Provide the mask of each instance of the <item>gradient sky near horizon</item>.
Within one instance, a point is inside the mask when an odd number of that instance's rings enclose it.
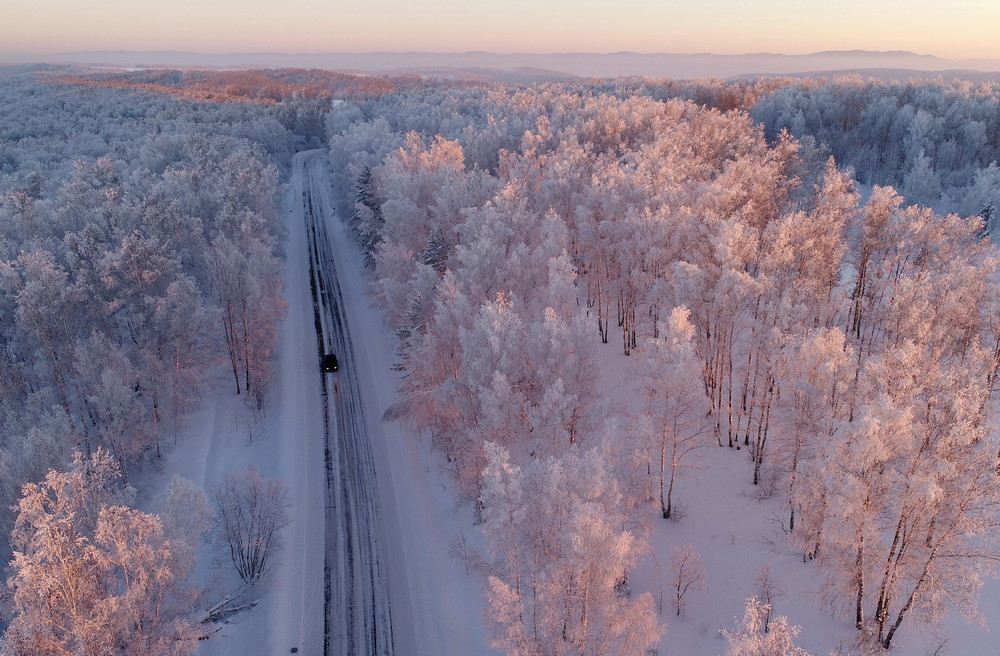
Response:
[[[800,54],[828,50],[905,50],[948,58],[1000,58],[1000,1],[991,0],[682,0],[281,0],[0,0],[0,53],[54,53],[87,50],[180,50],[210,53],[259,52],[317,53],[322,52],[460,52],[478,50],[502,53],[601,52],[631,51],[640,52],[743,54],[757,52]]]

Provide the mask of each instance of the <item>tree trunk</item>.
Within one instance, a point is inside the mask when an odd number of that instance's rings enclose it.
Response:
[[[598,325],[602,343],[607,343],[608,336],[607,315],[608,314],[605,310],[604,298],[607,294],[604,294],[603,275],[603,260],[599,258],[596,269],[597,279],[597,298],[598,320]]]
[[[935,550],[932,550],[925,564],[920,577],[914,586],[908,598],[906,603],[900,610],[896,619],[886,635],[884,640],[881,640],[881,625],[880,628],[880,640],[885,649],[889,649],[890,645],[895,633],[901,624],[906,613],[910,610],[923,583],[926,579],[930,566],[935,557]]]
[[[863,626],[864,620],[863,604],[864,588],[864,536],[859,534],[859,545],[857,551],[855,567],[856,571],[857,581],[856,616],[856,628],[860,630]]]
[[[754,457],[754,470],[753,481],[754,485],[758,485],[760,478],[760,471],[762,464],[765,451],[769,426],[769,420],[770,408],[773,400],[774,386],[774,382],[768,373],[769,387],[767,393],[767,399],[761,407],[761,418],[758,427]]]
[[[246,302],[244,301],[242,305],[242,312],[244,357],[245,381],[244,389],[249,393],[251,385],[251,358],[249,346],[249,336],[250,330]]]
[[[661,436],[661,456],[660,479],[660,493],[661,509],[664,519],[670,519],[670,507],[668,502],[665,502],[664,496],[665,470],[666,433],[664,430]]]
[[[797,431],[796,436],[795,448],[793,454],[793,458],[790,475],[789,488],[789,506],[790,510],[789,529],[790,533],[794,532],[795,521],[794,492],[797,475],[797,467],[802,444],[802,440]]]
[[[174,363],[175,369],[172,388],[173,404],[172,412],[173,414],[173,429],[174,443],[176,446],[177,440],[177,425],[179,413],[178,406],[179,373],[180,369],[179,364],[179,349],[175,344]]]
[[[678,465],[677,444],[677,439],[675,434],[673,448],[671,468],[668,491],[667,494],[667,503],[664,517],[668,519],[670,518],[672,509],[672,491],[674,486],[676,471]]]
[[[223,324],[225,337],[235,381],[237,395],[241,394],[241,387],[238,366],[238,356],[236,340],[235,327],[232,320],[232,306],[227,306],[223,312]]]
[[[730,447],[732,447],[734,442],[733,425],[733,395],[732,391],[733,383],[732,343],[732,335],[735,330],[731,326],[728,338],[727,359],[727,384],[728,390],[727,405],[729,440]]]
[[[879,631],[879,641],[883,641],[884,628],[888,613],[888,608],[892,595],[892,586],[895,580],[896,566],[904,548],[900,543],[903,538],[905,514],[899,518],[880,586],[875,618]]]
[[[155,388],[153,391],[152,408],[154,427],[154,438],[156,446],[156,452],[157,458],[161,458],[160,441],[160,429],[159,412]]]

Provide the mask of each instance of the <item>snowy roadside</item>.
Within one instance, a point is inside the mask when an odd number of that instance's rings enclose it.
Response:
[[[150,474],[144,488],[150,491],[142,505],[156,511],[157,495],[174,473],[189,479],[209,493],[227,472],[242,472],[252,463],[265,478],[282,478],[291,487],[290,526],[283,531],[283,546],[268,585],[259,593],[262,603],[233,617],[214,637],[199,643],[199,656],[288,653],[295,646],[300,654],[322,654],[323,622],[323,568],[324,490],[322,421],[316,358],[315,332],[312,323],[302,211],[293,191],[300,186],[300,169],[295,169],[293,180],[281,203],[288,234],[284,297],[289,304],[288,313],[281,326],[276,365],[278,378],[272,389],[269,410],[263,418],[256,418],[240,397],[235,396],[223,380],[205,397],[177,437],[177,444],[167,450],[159,472]],[[193,583],[207,588],[206,601],[217,600],[239,583],[229,563],[219,563],[212,545],[204,544],[200,551]]]
[[[484,645],[484,633],[480,619],[483,606],[480,580],[467,574],[460,563],[449,555],[450,544],[458,533],[479,533],[472,525],[471,512],[466,508],[455,510],[446,475],[439,470],[436,457],[427,452],[427,443],[400,424],[382,421],[381,416],[396,400],[400,374],[392,370],[396,353],[380,315],[365,292],[360,259],[348,228],[336,217],[328,224],[351,333],[355,338],[355,357],[358,369],[372,374],[360,377],[368,427],[375,462],[383,522],[382,530],[389,575],[396,654],[461,655],[491,653]],[[325,217],[334,217],[327,189],[322,190]]]

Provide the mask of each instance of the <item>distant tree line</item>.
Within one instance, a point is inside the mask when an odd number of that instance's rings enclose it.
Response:
[[[825,153],[833,154],[839,166],[851,168],[859,182],[869,185],[893,186],[910,202],[928,205],[966,217],[980,214],[990,203],[997,204],[1000,193],[1000,92],[992,83],[976,84],[965,81],[916,81],[908,83],[886,83],[847,75],[818,83],[812,80],[790,84],[761,97],[753,107],[750,114],[764,126],[766,135],[773,141],[784,130]]]

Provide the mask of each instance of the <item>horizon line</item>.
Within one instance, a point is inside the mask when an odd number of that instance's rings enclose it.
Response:
[[[20,50],[0,51],[0,56],[8,55],[23,57],[37,56],[42,57],[67,56],[94,54],[177,54],[211,56],[258,56],[262,55],[313,56],[343,55],[352,56],[385,55],[442,55],[451,56],[474,55],[519,56],[602,56],[606,57],[627,55],[636,56],[678,56],[691,57],[702,56],[725,57],[807,57],[823,55],[847,55],[856,54],[879,55],[902,55],[952,61],[1000,60],[1000,57],[972,57],[950,58],[937,55],[906,50],[874,50],[866,49],[826,50],[796,53],[774,52],[765,51],[738,53],[720,53],[707,51],[691,52],[643,51],[622,50],[605,52],[601,51],[557,51],[549,52],[470,50],[459,51],[437,50],[387,50],[341,51],[336,50],[308,51],[260,50],[228,51],[189,50],[172,48],[143,50],[139,49],[113,48],[64,51],[24,51]]]

